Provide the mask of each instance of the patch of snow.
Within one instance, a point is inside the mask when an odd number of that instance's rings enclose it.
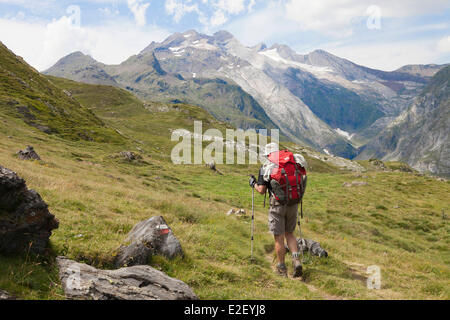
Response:
[[[196,78],[196,73],[192,73],[193,78]]]
[[[277,50],[277,48],[269,50],[263,51],[261,51],[257,53],[265,56],[277,62],[280,62],[287,65],[294,66],[298,67],[307,71],[314,74],[319,73],[330,73],[334,71],[330,68],[326,67],[315,66],[298,62],[290,60],[285,59],[280,56]]]
[[[351,134],[339,128],[336,128],[335,131],[337,133],[348,140],[351,140],[353,138],[354,134]]]
[[[192,45],[192,47],[196,48],[197,49],[208,50],[213,51],[219,49],[215,46],[210,44],[205,41],[204,42],[200,42]]]
[[[184,49],[189,48],[193,48],[203,50],[208,50],[213,51],[218,49],[219,48],[215,46],[208,43],[207,43],[206,39],[202,40],[203,41],[198,40],[191,43],[186,41],[182,43],[179,47],[170,47],[169,50],[175,53],[175,52],[179,52]]]
[[[323,150],[327,155],[331,155],[329,151],[327,149],[323,149]]]

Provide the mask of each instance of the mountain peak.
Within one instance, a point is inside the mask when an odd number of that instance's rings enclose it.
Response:
[[[52,69],[52,68],[67,65],[74,65],[85,66],[98,64],[98,62],[93,58],[89,55],[84,54],[80,51],[76,51],[69,54],[65,56],[56,62],[56,64],[49,69],[43,72],[45,73]]]
[[[223,30],[214,33],[213,37],[218,41],[223,41],[228,40],[234,38],[234,37],[230,32]]]
[[[67,55],[66,57],[80,57],[87,56],[89,55],[85,55],[83,52],[79,51],[74,51],[76,52],[73,52]]]
[[[263,50],[267,49],[267,45],[265,43],[261,42],[255,45],[256,46],[251,47],[252,49],[258,51],[258,52]]]
[[[322,49],[317,49],[313,51],[309,54],[322,55],[329,56],[333,56],[333,55],[326,51]]]
[[[190,30],[183,32],[182,34],[186,39],[186,37],[199,35],[199,33],[194,29],[190,29]]]

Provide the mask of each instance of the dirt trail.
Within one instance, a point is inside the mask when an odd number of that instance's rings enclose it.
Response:
[[[324,300],[345,300],[344,298],[337,296],[329,294],[318,288],[310,283],[309,284],[307,279],[303,279],[303,277],[295,278],[292,277],[292,275],[288,274],[289,279],[302,282],[311,292],[316,293],[321,296]],[[275,274],[276,270],[275,260],[273,256],[273,255],[269,253],[270,254],[266,254],[266,260],[270,262],[272,270]]]

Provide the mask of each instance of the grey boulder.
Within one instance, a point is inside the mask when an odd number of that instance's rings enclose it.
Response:
[[[59,275],[65,295],[68,299],[83,300],[197,300],[197,297],[190,287],[180,280],[170,277],[164,273],[149,266],[136,266],[118,269],[119,270],[100,270],[88,265],[76,262],[63,257],[58,257],[56,259],[59,269]]]
[[[15,300],[15,297],[10,294],[9,293],[5,291],[0,289],[0,300]]]
[[[304,239],[298,238],[297,241],[298,246],[299,250],[300,251],[304,253],[308,252],[313,255],[320,257],[328,257],[328,253],[321,246],[319,242],[309,239]],[[288,253],[289,249],[287,245],[285,245],[285,248]]]
[[[150,256],[159,254],[171,259],[177,256],[183,256],[182,246],[162,216],[156,216],[139,223],[130,231],[126,240],[125,240],[128,245],[122,245],[118,250],[115,260],[115,266],[118,268],[125,266],[142,265],[146,265]]]
[[[26,146],[28,147],[24,150],[20,150],[17,154],[18,158],[22,160],[41,160],[41,159],[32,146]]]
[[[308,252],[313,255],[320,257],[328,257],[328,253],[321,246],[319,242],[309,239],[302,239],[298,238],[297,241],[300,250],[304,252]]]
[[[28,189],[24,180],[19,177],[16,173],[4,167],[0,166],[0,253],[8,254],[26,252],[40,254],[44,252],[47,246],[52,230],[58,228],[59,223],[55,216],[50,213],[46,204],[37,192]]]

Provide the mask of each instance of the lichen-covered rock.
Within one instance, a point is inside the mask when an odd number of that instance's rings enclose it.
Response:
[[[39,254],[44,252],[47,246],[52,230],[58,228],[58,220],[48,211],[48,207],[37,192],[27,189],[25,181],[19,177],[15,172],[0,166],[0,252],[5,254],[27,252]]]
[[[70,299],[85,300],[194,300],[198,299],[190,287],[180,280],[170,277],[164,273],[146,265],[128,267],[115,270],[99,270],[91,266],[73,261],[63,257],[58,257],[56,259],[59,269],[59,275],[66,297]]]
[[[24,150],[20,150],[17,154],[18,158],[22,160],[41,160],[41,159],[32,146],[26,146],[28,147]]]
[[[147,264],[149,257],[152,255],[160,254],[170,259],[183,254],[182,248],[180,243],[162,216],[156,216],[139,223],[130,231],[126,240],[125,240],[129,245],[122,245],[118,250],[115,260],[116,267],[130,266],[135,265],[142,265]]]

